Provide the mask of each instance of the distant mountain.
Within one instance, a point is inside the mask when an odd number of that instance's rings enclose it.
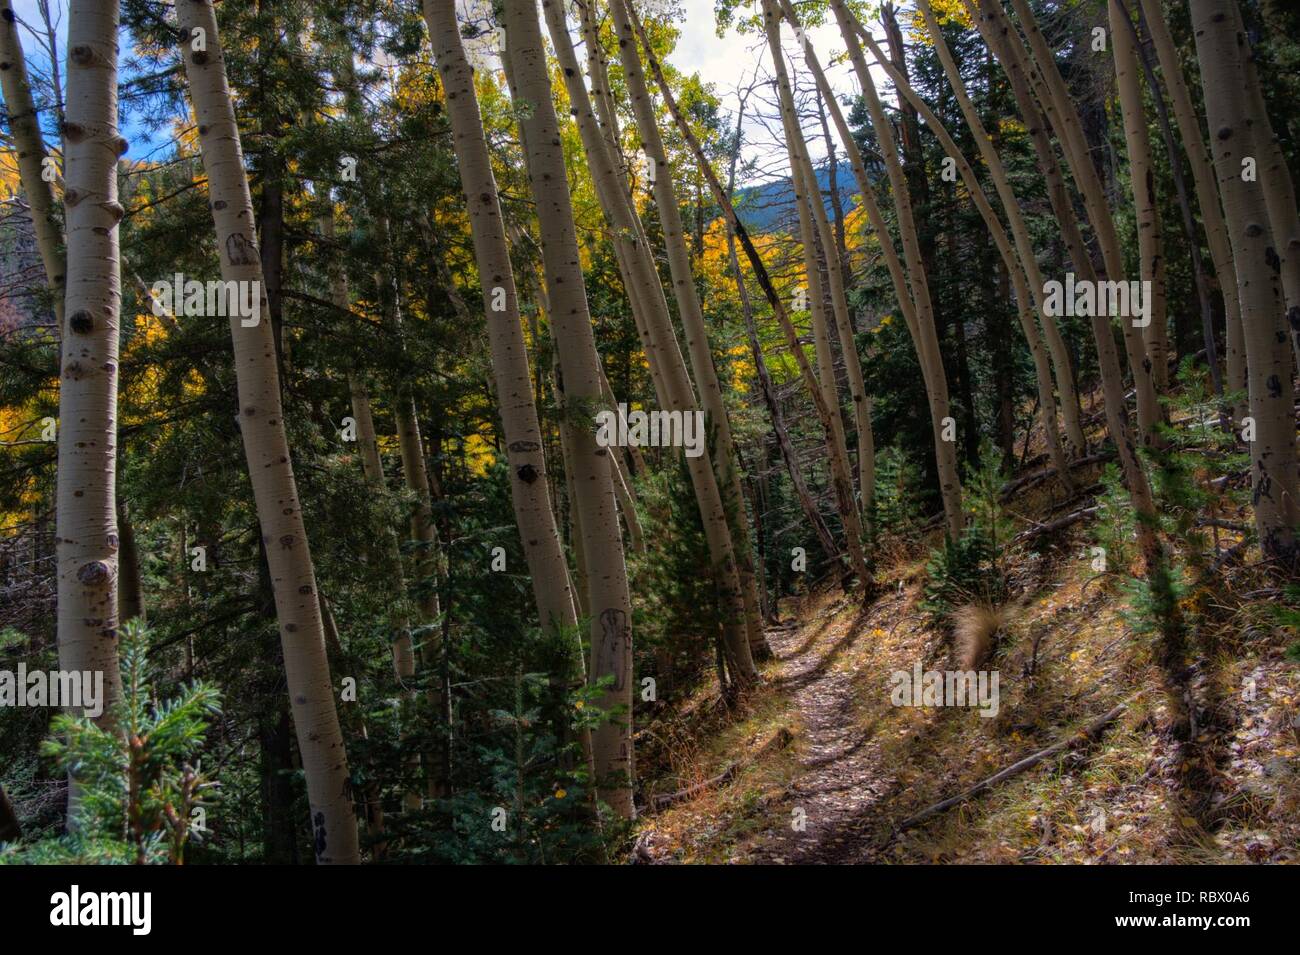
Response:
[[[735,202],[737,213],[747,229],[756,232],[765,232],[790,227],[792,222],[794,193],[790,177],[737,189]],[[845,212],[855,205],[857,193],[851,165],[848,161],[841,161],[836,168],[837,186]],[[833,214],[829,199],[830,167],[824,164],[815,169],[818,185],[823,193],[828,216]]]

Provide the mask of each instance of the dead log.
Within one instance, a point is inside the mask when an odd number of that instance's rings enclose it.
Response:
[[[999,783],[1018,774],[1059,753],[1074,749],[1094,739],[1111,723],[1121,715],[1134,698],[1118,705],[1076,733],[1046,748],[1007,767],[960,794],[935,804],[904,820],[894,827],[895,834],[914,828],[922,822],[972,798],[990,789]]]
[[[707,790],[725,784],[735,777],[746,766],[758,761],[769,753],[782,749],[792,741],[793,735],[787,728],[782,727],[748,759],[734,762],[727,766],[721,773],[702,782],[674,792],[652,796],[645,811],[648,814],[655,814],[678,802],[686,800]]]

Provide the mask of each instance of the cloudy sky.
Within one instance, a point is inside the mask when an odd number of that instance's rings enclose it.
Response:
[[[733,116],[738,106],[737,90],[754,84],[756,71],[761,79],[770,77],[771,62],[761,33],[742,34],[733,26],[720,38],[717,33],[712,0],[678,0],[678,7],[683,16],[680,41],[669,61],[680,71],[699,74],[722,99],[725,110]],[[747,106],[746,155],[756,158],[760,177],[782,174],[787,169],[777,119],[772,103],[775,92],[765,83],[752,95]],[[844,48],[834,25],[825,25],[809,30],[809,37],[823,65],[835,63]],[[829,67],[832,85],[841,97],[854,94],[858,86],[847,63]],[[787,28],[783,33],[787,55],[793,57],[797,85],[812,89],[811,80],[803,70],[791,32]],[[37,0],[15,0],[14,6],[20,18],[34,27],[40,27]],[[47,61],[32,36],[25,35],[24,42],[32,70],[43,71]],[[126,129],[133,156],[141,156],[162,143],[144,143],[142,130]],[[51,0],[51,5],[60,19],[58,35],[62,55],[66,40],[66,0]],[[819,127],[808,125],[811,152],[815,159],[824,156]],[[875,69],[878,84],[884,80],[879,69]],[[461,0],[461,5],[473,3],[477,0]]]

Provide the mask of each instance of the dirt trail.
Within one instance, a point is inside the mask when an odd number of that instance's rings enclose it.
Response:
[[[767,636],[781,664],[776,682],[789,689],[800,720],[800,753],[803,771],[789,790],[789,811],[784,828],[769,832],[766,842],[757,849],[755,861],[792,864],[869,862],[876,847],[870,831],[887,825],[883,801],[895,790],[896,781],[878,750],[875,723],[863,729],[855,718],[860,708],[852,674],[835,668],[836,659],[849,648],[870,654],[876,672],[889,672],[870,644],[877,629],[892,627],[906,603],[901,597],[883,596],[860,614],[844,614],[842,601],[825,608],[823,620],[810,628],[772,630]]]

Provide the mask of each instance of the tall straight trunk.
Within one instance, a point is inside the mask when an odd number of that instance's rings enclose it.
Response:
[[[1245,89],[1249,96],[1247,104],[1255,146],[1256,180],[1261,186],[1274,238],[1274,249],[1280,260],[1279,267],[1293,354],[1300,366],[1300,221],[1294,184],[1281,145],[1267,112],[1251,46],[1242,24],[1239,6],[1235,1],[1227,5],[1234,27],[1242,39],[1242,54]]]
[[[914,333],[920,362],[926,381],[935,447],[936,464],[948,535],[954,541],[960,536],[964,525],[956,449],[956,442],[943,439],[944,421],[950,414],[948,387],[938,340],[933,307],[909,190],[891,125],[885,114],[858,40],[861,28],[843,0],[831,0],[831,5],[864,96],[890,181],[916,316]]]
[[[1064,488],[1071,489],[1067,458],[1057,425],[1056,404],[1048,358],[1033,313],[1035,306],[1045,325],[1054,323],[1042,306],[1042,278],[1022,219],[1018,220],[1024,236],[1019,251],[1029,259],[1029,264],[1018,258],[974,171],[941,121],[902,76],[888,62],[870,34],[863,31],[860,36],[889,75],[899,93],[915,108],[956,165],[969,194],[985,222],[1015,291],[1018,318],[1034,363],[1041,419],[1049,454]],[[1004,206],[1015,210],[1007,216],[1014,229],[1019,213],[1019,207],[1006,179],[1005,171],[966,93],[958,71],[926,0],[918,0],[935,47],[976,141],[986,147],[984,157],[996,183],[999,176],[1006,191],[1001,196]],[[1058,381],[1071,382],[1067,357],[1065,366],[1058,366]],[[1074,427],[1079,428],[1077,397],[1074,404]],[[1063,393],[1069,396],[1077,395],[1071,384]]]
[[[512,502],[543,632],[555,638],[573,641],[573,653],[561,678],[570,690],[586,681],[574,595],[552,506],[541,432],[520,316],[519,303],[495,178],[473,82],[473,73],[464,53],[453,5],[427,0],[423,8],[446,98],[463,191],[467,204],[492,353],[494,376],[512,480]],[[634,504],[629,497],[623,508],[631,537],[637,541],[640,533]],[[580,738],[586,760],[591,763],[591,733],[583,731]],[[496,289],[502,289],[503,309],[497,310],[493,304]]]
[[[1062,146],[1066,161],[1083,199],[1085,208],[1101,251],[1106,278],[1111,281],[1125,281],[1122,251],[1104,188],[1093,164],[1077,109],[1061,75],[1053,53],[1039,29],[1035,18],[1025,0],[1011,0],[1028,41],[1030,53],[1024,62],[1037,67],[1027,70],[1043,109]],[[1128,317],[1120,317],[1129,367],[1136,389],[1138,425],[1144,445],[1160,444],[1157,427],[1165,416],[1157,397],[1153,373],[1154,363],[1148,354],[1142,330]],[[1022,41],[999,4],[981,3],[981,9],[994,16],[997,26],[1004,31],[1009,46],[1018,47]]]
[[[0,0],[0,91],[3,97],[21,185],[29,203],[35,240],[51,290],[53,310],[59,334],[63,332],[66,263],[62,253],[59,227],[54,215],[55,204],[52,187],[42,176],[47,155],[20,40],[18,23],[11,0]],[[88,38],[83,26],[79,41],[76,32],[69,30],[69,47]],[[65,180],[71,185],[70,174],[65,173]],[[75,207],[68,201],[68,210]]]
[[[568,31],[562,4],[547,4],[546,15],[597,192],[621,261],[633,313],[655,383],[660,406],[689,415],[698,411],[695,394],[682,357],[654,259],[615,160],[602,135],[584,83]],[[763,637],[754,593],[752,627],[743,593],[725,505],[712,459],[719,448],[706,442],[701,455],[686,459],[721,603],[722,631],[729,669],[737,686],[747,686],[757,679],[751,647]],[[682,254],[686,257],[686,280],[694,290],[679,214],[676,224]],[[609,456],[618,492],[618,478],[615,452]],[[706,340],[702,342],[711,367]],[[671,176],[665,164],[662,176]]]
[[[539,224],[551,322],[566,398],[580,407],[567,409],[570,416],[599,403],[601,392],[597,354],[585,290],[571,200],[543,42],[533,0],[503,0],[507,50],[513,73],[512,96],[518,105],[527,168]],[[571,431],[575,500],[587,563],[592,647],[591,679],[611,678],[612,683],[599,704],[612,716],[593,733],[593,754],[599,795],[620,817],[632,818],[632,643],[630,594],[607,449],[598,445],[593,427],[585,424]]]
[[[58,656],[61,669],[104,673],[104,714],[98,721],[107,726],[110,708],[122,694],[117,654],[119,620],[117,590],[120,545],[115,506],[120,289],[118,224],[124,212],[118,201],[116,159],[125,152],[126,142],[118,134],[117,70],[119,3],[74,0],[69,11],[67,118],[64,129],[68,265],[60,377],[56,519]]]
[[[782,330],[789,351],[811,396],[822,430],[830,462],[831,478],[838,510],[845,526],[851,569],[859,578],[864,589],[871,589],[871,579],[865,559],[851,472],[847,459],[834,440],[834,416],[837,411],[823,400],[818,382],[787,311],[771,280],[764,263],[722,187],[703,150],[677,104],[634,8],[628,7],[629,16],[647,62],[680,134],[704,175],[714,199],[721,208],[744,251],[757,280]]]
[[[1188,158],[1212,262],[1224,302],[1226,333],[1226,391],[1245,392],[1247,387],[1244,342],[1236,275],[1213,167],[1202,131],[1200,117],[1193,105],[1177,52],[1158,0],[1140,0],[1143,17],[1150,34],[1170,98],[1180,137]],[[1234,415],[1238,420],[1246,413],[1245,402],[1236,402]]]
[[[761,656],[771,656],[763,632],[749,532],[729,417],[712,355],[702,307],[693,273],[672,172],[658,125],[625,4],[630,0],[610,0],[610,9],[619,42],[619,53],[641,143],[655,170],[653,192],[660,219],[675,298],[685,337],[692,372],[711,441],[711,462],[722,497],[724,519],[732,546],[744,608],[744,623],[752,652]],[[548,4],[548,18],[552,7],[562,15],[563,4]],[[581,85],[580,73],[573,78]],[[571,65],[577,71],[576,57]]]
[[[1233,0],[1191,0],[1190,6],[1214,155],[1237,276],[1247,354],[1250,418],[1254,418],[1255,438],[1249,443],[1256,528],[1263,555],[1294,567],[1298,556],[1297,527],[1300,523],[1300,485],[1297,476],[1291,353],[1286,347],[1287,330],[1275,242],[1262,182],[1242,180],[1242,158],[1259,156],[1261,126],[1245,60],[1250,55],[1246,37],[1237,27]]]
[[[858,483],[862,512],[869,516],[874,498],[874,438],[871,425],[870,408],[848,308],[839,248],[829,220],[795,107],[791,84],[780,45],[780,13],[773,0],[764,0],[765,29],[774,64],[787,147],[796,181],[801,177],[804,185],[804,202],[800,203],[799,213],[802,231],[806,219],[808,233],[816,238],[826,259],[826,277],[835,331],[843,357],[853,410],[858,456]],[[834,369],[828,365],[822,375],[831,384],[831,396],[837,406]],[[809,278],[810,288],[818,268],[815,263]],[[813,295],[814,315],[821,300]],[[811,251],[805,239],[806,252]],[[796,202],[800,190],[796,188]]]
[[[283,419],[274,343],[269,321],[244,326],[251,318],[232,313],[230,321],[235,354],[240,426],[273,587],[290,700],[306,780],[316,858],[319,863],[359,863],[358,832],[352,805],[348,767],[328,664],[317,587]],[[254,215],[240,140],[213,8],[209,0],[185,0],[176,9],[183,37],[182,59],[193,104],[215,226],[223,281],[262,283],[261,264],[253,233]],[[205,50],[193,49],[200,29],[205,40]],[[268,306],[263,293],[258,306],[263,314]]]
[[[1148,128],[1139,73],[1140,69],[1132,24],[1127,11],[1117,0],[1108,0],[1112,47],[1129,164],[1139,250],[1140,279],[1150,283],[1148,324],[1141,330],[1152,366],[1153,385],[1159,394],[1168,389],[1169,346],[1162,228]]]
[[[991,0],[979,0],[979,9],[975,9],[975,0],[967,0],[967,9],[991,52],[1003,66],[1045,182],[1053,214],[1062,232],[1076,270],[1087,281],[1096,281],[1096,275],[1066,192],[1063,177],[1047,134],[1047,127],[1030,91],[1019,43],[1007,35],[1006,20],[999,18]],[[1128,415],[1123,373],[1109,318],[1103,315],[1093,315],[1091,324],[1103,389],[1103,402],[1108,431],[1117,448],[1127,488],[1137,516],[1136,529],[1142,556],[1148,569],[1161,566],[1164,557],[1156,531],[1157,523],[1155,504],[1149,481],[1138,455]]]

